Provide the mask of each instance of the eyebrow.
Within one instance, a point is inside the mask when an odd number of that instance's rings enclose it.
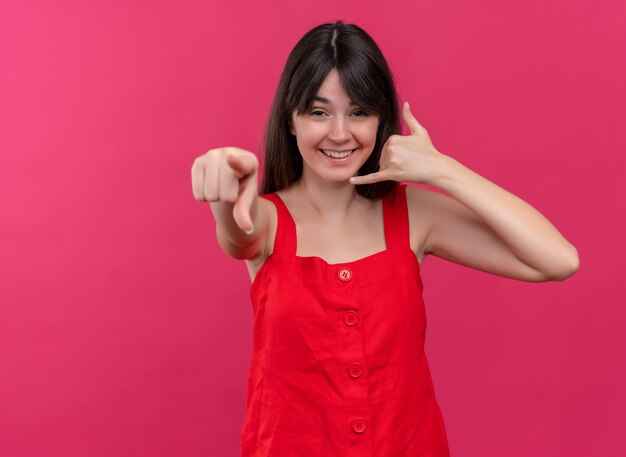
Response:
[[[316,95],[314,98],[314,101],[318,101],[323,103],[330,104],[331,102],[329,99],[322,97]],[[350,105],[359,105],[356,103],[352,100],[350,100]]]

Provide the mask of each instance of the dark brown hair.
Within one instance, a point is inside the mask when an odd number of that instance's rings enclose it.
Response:
[[[290,132],[289,123],[294,109],[300,115],[310,109],[318,90],[331,70],[337,69],[343,87],[349,97],[365,110],[380,116],[375,145],[371,155],[357,173],[363,175],[378,171],[382,147],[391,134],[400,134],[401,130],[395,84],[387,63],[376,43],[365,31],[356,25],[337,21],[320,25],[307,32],[298,42],[288,56],[273,103],[265,134],[265,151],[264,170],[260,194],[272,193],[288,187],[301,177],[303,164],[295,138]],[[367,198],[376,200],[387,194],[396,185],[392,180],[356,186],[357,193]]]

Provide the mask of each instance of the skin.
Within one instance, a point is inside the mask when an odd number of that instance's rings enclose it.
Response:
[[[459,162],[435,149],[426,130],[411,113],[408,101],[403,104],[402,115],[411,135],[394,135],[383,145],[379,172],[360,177],[354,175],[372,152],[379,118],[374,114],[363,116],[358,106],[352,105],[340,82],[337,72],[333,70],[318,91],[318,96],[328,99],[329,103],[316,102],[310,112],[300,116],[293,112],[290,128],[296,138],[304,163],[302,177],[290,187],[278,192],[293,216],[297,229],[297,256],[319,256],[331,264],[354,261],[385,249],[381,201],[370,201],[355,193],[354,185],[385,180],[428,184],[440,188],[450,196],[413,186],[407,188],[411,248],[421,264],[426,255],[432,255],[499,276],[531,282],[564,280],[578,270],[579,262],[577,251],[544,216],[526,202],[469,169]],[[211,150],[196,159],[192,167],[192,186],[194,197],[199,201],[209,201],[216,221],[218,243],[228,255],[245,260],[252,280],[272,250],[277,222],[276,210],[271,202],[257,196],[258,160],[252,152],[230,147]],[[356,151],[343,163],[330,162],[318,149],[351,150]]]

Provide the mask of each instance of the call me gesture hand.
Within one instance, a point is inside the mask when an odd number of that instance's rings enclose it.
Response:
[[[378,172],[350,178],[350,184],[369,184],[381,181],[390,180],[401,182],[407,182],[433,184],[440,169],[440,160],[443,155],[435,149],[426,130],[411,113],[408,102],[404,102],[402,109],[403,118],[411,133],[410,135],[391,135],[383,146],[379,163],[380,167]]]

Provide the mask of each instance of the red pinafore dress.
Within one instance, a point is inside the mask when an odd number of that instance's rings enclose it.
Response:
[[[277,194],[262,195],[276,205],[278,221],[274,250],[257,273],[250,290],[254,315],[253,328],[253,349],[247,387],[246,415],[241,435],[242,457],[448,457],[449,453],[445,426],[435,395],[424,347],[426,322],[419,263],[409,244],[409,228],[405,185],[396,185],[393,191],[382,199],[386,249],[356,261],[330,265],[320,257],[296,257],[296,226],[286,206]]]

